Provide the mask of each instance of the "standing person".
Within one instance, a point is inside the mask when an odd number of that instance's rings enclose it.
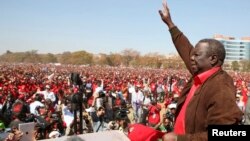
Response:
[[[247,101],[246,108],[244,112],[245,120],[244,124],[246,125],[250,125],[250,92],[248,89],[247,97],[248,95]]]
[[[139,88],[140,87],[139,85],[135,85],[135,91],[132,92],[131,97],[131,102],[133,111],[134,121],[136,123],[141,123],[142,121],[142,105],[141,107],[143,100],[144,96],[142,92]]]
[[[142,114],[142,124],[146,125],[147,124],[147,120],[149,119],[147,119],[149,112],[149,106],[151,105],[152,99],[151,101],[150,91],[148,90],[144,90],[144,96],[142,104],[142,111],[143,109]]]
[[[108,129],[107,124],[104,120],[105,110],[105,108],[101,106],[99,107],[98,107],[96,111],[91,111],[90,114],[92,121],[93,132],[97,132],[104,131]]]
[[[156,90],[158,99],[155,101],[163,102],[164,98],[165,98],[164,95],[165,95],[164,88],[161,82],[157,81],[157,86]]]
[[[168,27],[174,44],[179,54],[192,76],[183,89],[177,103],[176,115],[176,119],[174,128],[174,132],[165,134],[163,139],[166,141],[170,140],[187,141],[204,141],[208,140],[208,133],[207,129],[209,125],[216,124],[214,125],[228,124],[226,125],[238,124],[242,118],[242,113],[235,102],[236,90],[233,83],[233,79],[222,69],[225,57],[225,48],[219,41],[212,39],[206,39],[200,40],[194,48],[186,37],[175,25],[172,21],[167,3],[164,0],[163,6],[163,10],[158,11],[162,20]]]
[[[3,104],[1,111],[0,109],[0,114],[6,119],[6,123],[4,124],[8,125],[11,121],[11,118],[10,118],[12,115],[12,109],[11,111],[12,105],[13,105],[15,100],[14,99],[12,95],[12,94],[9,93],[7,96],[6,100]]]
[[[243,96],[241,94],[237,93],[236,96],[236,103],[238,107],[239,107],[242,112],[246,111],[245,110],[245,105],[242,99]]]
[[[46,85],[45,88],[45,90],[43,91],[37,92],[43,94],[45,100],[46,99],[48,98],[51,99],[51,100],[54,104],[56,101],[56,97],[53,91],[51,91],[51,89],[50,85]]]
[[[155,128],[158,123],[159,125],[160,119],[161,116],[160,115],[161,108],[160,104],[158,104],[154,99],[152,102],[151,100],[151,105],[148,106],[148,111],[149,109],[148,114],[148,126]]]
[[[103,90],[103,80],[98,80],[97,82],[97,86],[93,94],[94,98],[93,101],[92,106],[95,106],[97,108],[104,106],[104,100],[105,96]]]
[[[68,136],[73,134],[73,131],[71,129],[74,122],[74,113],[73,108],[71,102],[67,101],[65,101],[65,103],[62,109],[62,119],[65,124],[66,124],[65,135]]]
[[[44,107],[45,105],[41,102],[42,100],[42,98],[40,94],[36,94],[34,98],[34,100],[31,104],[30,102],[29,109],[30,107],[30,113],[35,114],[33,115],[38,115],[38,113],[37,108],[40,107]]]

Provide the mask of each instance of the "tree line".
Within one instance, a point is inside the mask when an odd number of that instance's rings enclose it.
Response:
[[[58,54],[46,53],[48,54],[39,54],[37,50],[33,50],[24,52],[12,52],[8,50],[0,56],[0,62],[3,63],[45,63],[43,64],[52,63],[68,64],[79,65],[90,65],[111,66],[115,66],[132,67],[155,68],[164,68],[181,69],[185,69],[185,66],[181,59],[178,55],[174,55],[168,56],[157,53],[149,53],[142,56],[140,52],[133,49],[126,49],[118,53],[112,53],[106,54],[102,53],[96,54],[90,53],[84,50],[72,52],[65,52]],[[224,66],[226,69],[236,71],[250,72],[250,61],[246,60],[239,61],[234,61],[229,63],[225,63]]]
[[[131,49],[126,49],[118,53],[114,53],[104,54],[106,53],[93,54],[83,50],[79,51],[71,52],[65,52],[58,54],[46,53],[48,54],[39,54],[37,50],[33,50],[24,52],[12,52],[8,50],[0,56],[0,62],[3,63],[45,63],[43,64],[52,63],[68,64],[79,65],[89,65],[112,66],[133,67],[156,68],[167,68],[180,69],[184,69],[185,66],[180,57],[176,55],[169,57],[164,56],[157,53],[150,53],[143,55],[138,51]]]

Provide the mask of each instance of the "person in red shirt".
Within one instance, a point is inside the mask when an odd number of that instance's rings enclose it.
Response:
[[[159,104],[158,105],[156,101],[152,101],[150,106],[147,108],[149,109],[148,116],[148,126],[155,127],[160,121],[160,116],[161,106]]]
[[[46,100],[45,98],[45,106],[47,109],[49,113],[54,114],[52,113],[56,112],[55,107],[54,109],[54,105],[51,100],[52,99],[47,98]]]
[[[163,1],[163,10],[158,11],[162,20],[167,26],[170,32],[175,47],[186,66],[186,67],[192,76],[183,89],[177,103],[176,114],[175,113],[176,118],[174,126],[174,132],[168,133],[164,135],[164,140],[167,141],[208,141],[208,125],[229,125],[238,124],[241,122],[243,113],[238,107],[235,102],[236,89],[233,82],[233,78],[225,71],[222,68],[226,56],[226,52],[223,44],[217,40],[213,39],[202,39],[194,47],[183,33],[178,28],[173,22],[170,15],[169,9],[165,0]]]
[[[248,98],[247,94],[248,90],[247,86],[245,81],[242,81],[241,87],[242,99],[243,103],[244,101],[244,106],[246,106]]]

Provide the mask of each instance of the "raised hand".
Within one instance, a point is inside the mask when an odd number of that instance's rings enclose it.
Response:
[[[163,9],[161,10],[159,10],[159,15],[160,13],[161,18],[165,24],[166,23],[168,25],[169,29],[175,26],[173,22],[172,21],[169,8],[168,7],[166,0],[163,0],[162,5],[163,5]]]
[[[6,137],[5,141],[20,141],[21,137],[23,136],[23,132],[21,132],[21,131],[17,129],[13,129],[13,132],[9,134],[7,138]]]

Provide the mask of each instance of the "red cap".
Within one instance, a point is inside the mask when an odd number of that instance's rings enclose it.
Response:
[[[25,98],[24,94],[20,94],[18,97],[18,99],[24,100],[24,96]]]
[[[14,113],[18,113],[22,111],[23,105],[22,103],[15,103],[12,107],[12,112]]]
[[[134,124],[129,127],[129,129],[128,136],[131,141],[156,141],[161,138],[162,138],[162,136],[166,133],[161,132],[156,130],[151,127],[146,126],[141,124]]]

